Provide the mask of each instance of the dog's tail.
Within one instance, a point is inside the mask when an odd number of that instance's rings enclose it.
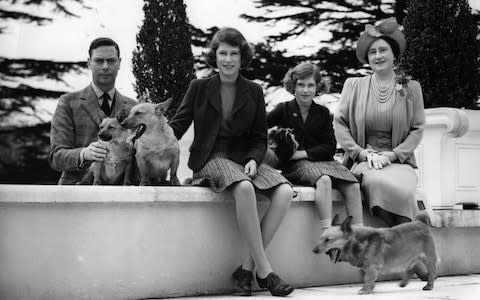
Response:
[[[419,221],[431,227],[431,223],[430,219],[428,215],[425,211],[421,211],[423,212],[419,212],[415,218],[415,220]]]

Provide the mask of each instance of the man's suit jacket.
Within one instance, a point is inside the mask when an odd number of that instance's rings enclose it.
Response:
[[[299,142],[299,150],[305,150],[308,156],[308,160],[315,161],[332,161],[335,153],[336,145],[332,121],[328,108],[320,105],[313,102],[310,107],[308,115],[304,124],[297,101],[295,99],[291,101],[278,104],[267,116],[268,128],[275,126],[292,129],[297,141]]]
[[[190,155],[188,165],[193,171],[198,171],[206,164],[215,144],[222,120],[222,111],[220,91],[220,79],[219,74],[209,78],[192,80],[184,98],[170,124],[174,131],[176,138],[180,139],[193,121],[194,125],[194,138],[190,150]],[[254,159],[258,166],[262,162],[266,151],[267,137],[267,127],[264,97],[262,88],[257,84],[239,75],[236,85],[236,94],[232,110],[231,135],[228,140],[228,157],[238,163],[245,164],[249,159]]]
[[[80,165],[80,150],[98,139],[97,135],[99,130],[99,125],[102,119],[106,117],[99,104],[98,99],[91,85],[82,90],[62,95],[59,99],[51,124],[50,147],[49,162],[52,168],[62,172],[58,184],[76,184],[84,175],[89,164]],[[136,101],[120,94],[117,89],[115,93],[115,100],[112,109],[111,116],[115,116],[123,107],[130,108],[137,103]]]
[[[336,138],[346,153],[345,164],[350,167],[357,162],[359,153],[366,147],[365,120],[368,97],[371,79],[371,75],[362,77],[349,78],[345,81],[340,100],[338,111],[335,115],[334,124]],[[392,140],[393,151],[397,156],[400,163],[410,164],[415,169],[417,166],[414,151],[421,141],[423,134],[425,119],[425,114],[422,90],[420,85],[417,81],[409,80],[404,94],[399,91],[395,91],[396,97],[393,109]]]

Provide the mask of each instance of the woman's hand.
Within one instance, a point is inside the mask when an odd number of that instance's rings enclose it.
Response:
[[[252,160],[248,161],[246,165],[244,170],[245,174],[251,178],[252,178],[256,175],[257,171],[257,164],[255,160],[251,159]]]
[[[306,151],[304,150],[297,150],[297,152],[296,150],[290,159],[291,160],[297,160],[304,159],[308,158],[308,155]]]
[[[388,157],[382,154],[372,152],[367,155],[367,162],[370,168],[379,169],[381,169],[386,166],[390,164],[391,164],[391,162]]]
[[[384,156],[388,158],[391,163],[397,160],[398,158],[396,154],[394,153],[396,152],[390,151],[381,151],[383,152],[379,152],[379,154]]]
[[[367,144],[367,148],[362,150],[359,154],[358,156],[358,160],[361,161],[368,161],[368,155],[372,153],[376,153],[377,151],[373,149],[368,145]]]

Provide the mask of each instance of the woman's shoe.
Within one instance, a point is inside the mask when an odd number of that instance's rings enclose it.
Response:
[[[236,282],[236,286],[241,290],[242,294],[243,295],[247,296],[251,296],[252,295],[253,273],[250,271],[246,270],[241,266],[236,269],[232,275],[233,278]]]
[[[283,280],[276,274],[272,272],[268,274],[266,278],[262,279],[258,277],[258,274],[256,277],[259,287],[268,289],[273,296],[286,296],[290,294],[290,293],[294,291],[294,288]]]

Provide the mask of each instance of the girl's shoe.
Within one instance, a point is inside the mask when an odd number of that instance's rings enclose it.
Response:
[[[273,296],[286,296],[290,294],[290,293],[294,291],[294,288],[283,280],[276,274],[272,272],[268,274],[266,278],[262,279],[258,277],[258,274],[256,277],[259,287],[268,289]]]
[[[241,291],[243,296],[250,296],[252,295],[253,273],[250,271],[246,270],[241,266],[236,269],[232,275],[233,279],[236,281],[236,285]]]

